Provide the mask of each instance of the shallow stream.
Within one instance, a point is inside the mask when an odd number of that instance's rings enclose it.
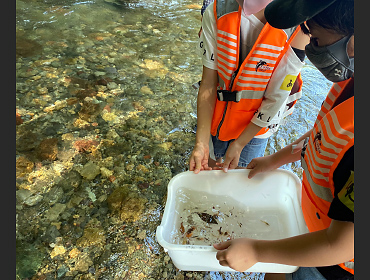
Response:
[[[16,227],[17,279],[239,279],[263,279],[263,274],[199,272],[186,272],[177,270],[168,256],[155,240],[155,229],[160,223],[165,201],[168,181],[175,175],[187,169],[187,162],[195,140],[194,128],[196,123],[196,91],[190,86],[201,78],[201,61],[196,49],[200,19],[201,1],[187,0],[99,0],[86,1],[65,0],[16,0],[16,199]],[[311,127],[330,85],[308,61],[302,72],[304,83],[304,95],[286,124],[270,139],[266,153],[272,153],[294,140]],[[301,175],[299,162],[285,167]]]

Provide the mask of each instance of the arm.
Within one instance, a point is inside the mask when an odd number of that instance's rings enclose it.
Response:
[[[247,168],[251,170],[248,176],[250,179],[259,173],[268,171],[276,169],[285,164],[296,161],[300,160],[301,156],[301,152],[304,140],[312,133],[312,129],[308,131],[298,139],[292,143],[275,153],[264,157],[255,158],[248,164]],[[293,145],[297,145],[293,152]]]
[[[216,257],[221,265],[228,266],[239,271],[245,271],[256,263],[259,262],[276,263],[299,266],[311,267],[326,266],[338,264],[349,260],[354,257],[354,223],[333,220],[329,228],[324,230],[309,233],[279,240],[258,240],[246,238],[231,240],[213,245],[218,251]]]
[[[208,167],[209,149],[209,142],[211,123],[217,96],[216,93],[218,81],[217,70],[217,46],[215,36],[217,29],[216,23],[213,12],[213,3],[211,3],[205,11],[203,16],[202,25],[203,32],[202,33],[199,40],[199,49],[202,56],[203,70],[202,79],[198,93],[197,104],[197,129],[195,146],[189,160],[189,170],[197,173],[201,170],[209,170],[212,168]]]
[[[195,146],[191,155],[189,162],[189,170],[198,173],[202,170],[212,170],[208,167],[209,149],[209,143],[211,124],[213,114],[216,100],[217,78],[217,71],[208,68],[204,66],[203,67],[202,81],[199,89],[197,101],[197,124],[196,141]]]

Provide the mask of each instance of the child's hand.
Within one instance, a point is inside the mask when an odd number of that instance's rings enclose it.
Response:
[[[272,170],[276,169],[277,167],[273,159],[273,155],[269,155],[267,156],[255,158],[248,164],[247,169],[251,169],[248,175],[249,180],[250,179],[256,175],[256,174]]]
[[[243,148],[237,141],[235,141],[231,143],[227,150],[225,157],[225,159],[222,165],[224,172],[227,172],[229,168],[230,169],[235,169],[238,165],[240,154]]]
[[[220,265],[229,267],[240,272],[244,272],[251,267],[257,262],[256,253],[254,244],[255,240],[247,238],[240,238],[238,239],[230,240],[213,245],[215,249],[219,250],[216,255],[217,260],[218,260]]]
[[[194,171],[195,174],[199,173],[202,170],[212,170],[212,168],[208,166],[209,152],[209,147],[202,144],[196,144],[189,160],[189,169],[190,171]]]

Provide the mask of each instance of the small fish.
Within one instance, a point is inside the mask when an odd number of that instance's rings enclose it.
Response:
[[[181,222],[180,229],[181,234],[184,234],[185,233],[185,229],[183,225],[183,222]]]
[[[269,226],[269,223],[265,221],[261,220],[260,221],[264,223],[268,226]]]
[[[221,235],[222,234],[221,230],[222,228],[221,226],[218,230],[219,234]]]
[[[211,215],[207,213],[202,213],[196,212],[201,219],[205,222],[211,224],[218,224],[217,219],[216,221],[217,214]]]
[[[195,228],[193,225],[192,227],[188,229],[186,233],[186,237],[189,238],[192,236],[193,232],[195,229]]]

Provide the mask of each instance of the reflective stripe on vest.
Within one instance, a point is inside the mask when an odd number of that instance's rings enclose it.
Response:
[[[352,274],[354,274],[354,259],[351,259],[353,260],[343,263],[339,264],[340,267],[345,270],[351,273]]]
[[[334,189],[333,174],[346,151],[354,145],[354,97],[349,98],[333,108],[336,100],[343,92],[346,86],[348,86],[351,80],[347,80],[333,85],[329,93],[322,106],[309,139],[306,149],[303,153],[302,164],[304,171],[303,175],[302,206],[304,217],[308,228],[310,232],[325,229],[330,226],[331,220],[327,215],[332,201],[334,197]],[[344,269],[354,274],[354,262],[350,261],[339,265]]]
[[[214,3],[214,14],[216,19],[217,29],[217,60],[219,80],[219,89],[232,91],[235,96],[234,99],[224,98],[224,94],[229,94],[226,92],[219,92],[214,111],[211,128],[211,135],[217,135],[220,140],[225,141],[236,139],[250,122],[256,111],[261,105],[265,91],[274,70],[285,53],[288,49],[291,41],[300,27],[287,30],[276,29],[272,27],[266,22],[254,45],[236,73],[239,65],[239,47],[238,42],[240,35],[241,9],[236,1],[226,0],[216,0]],[[302,95],[300,93],[290,96],[289,102],[293,102]],[[269,128],[262,128],[258,135],[266,133]],[[282,115],[284,116],[292,112],[284,110]],[[225,120],[228,126],[221,126]],[[302,82],[299,75],[299,78],[300,90]]]

